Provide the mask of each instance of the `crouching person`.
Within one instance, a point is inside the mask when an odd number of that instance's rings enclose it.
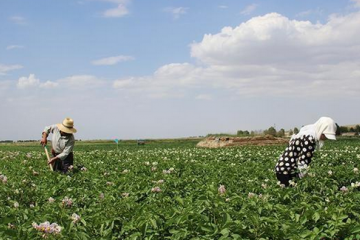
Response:
[[[47,142],[47,138],[51,132],[52,134],[52,157],[48,163],[53,165],[53,170],[63,172],[61,173],[66,173],[71,165],[73,165],[74,158],[73,155],[73,150],[75,142],[75,139],[73,134],[77,131],[74,127],[74,121],[70,118],[65,118],[62,123],[56,124],[49,126],[45,127],[44,132],[43,130],[41,144],[46,147]]]
[[[315,149],[319,149],[324,145],[324,140],[328,139],[332,140],[336,140],[336,132],[337,126],[333,119],[326,117],[321,117],[318,121],[313,124],[307,125],[301,128],[299,133],[292,136],[287,147],[278,160],[275,168],[276,176],[280,183],[286,185],[284,186],[289,186],[291,180],[295,178],[303,178],[306,174],[313,157]]]

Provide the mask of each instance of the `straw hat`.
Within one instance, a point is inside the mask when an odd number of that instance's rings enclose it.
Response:
[[[71,134],[75,133],[78,131],[72,126],[74,126],[74,122],[73,119],[69,118],[65,118],[62,123],[57,124],[57,128],[58,127],[60,131]]]

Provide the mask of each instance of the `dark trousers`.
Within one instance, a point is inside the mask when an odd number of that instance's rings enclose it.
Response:
[[[63,160],[61,160],[59,159],[54,162],[53,169],[54,171],[58,171],[64,173],[66,173],[69,169],[70,166],[73,165],[73,152],[72,152]],[[55,157],[61,153],[55,153],[55,152],[52,148],[52,155]]]
[[[298,175],[296,174],[289,174],[285,175],[285,174],[276,173],[276,176],[278,180],[279,180],[281,184],[284,184],[287,188],[289,185],[289,181],[295,178],[297,178]]]

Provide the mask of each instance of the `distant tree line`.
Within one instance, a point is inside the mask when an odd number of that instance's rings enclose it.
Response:
[[[237,132],[237,136],[250,136],[261,135],[266,134],[264,135],[269,135],[277,137],[283,137],[287,135],[290,136],[299,132],[299,129],[295,127],[294,129],[290,129],[287,133],[283,128],[278,131],[274,128],[276,127],[271,127],[266,130],[262,131],[264,130],[253,131],[249,132],[248,130],[238,130]]]
[[[250,132],[246,130],[245,131],[241,130],[238,130],[237,132],[237,136],[246,136],[255,135],[252,131],[250,134]]]
[[[285,129],[281,128],[278,132],[275,128],[276,127],[270,127],[270,128],[264,131],[265,136],[266,135],[270,135],[276,137],[285,137],[286,135],[289,136],[293,136],[291,135],[296,134],[300,131],[299,130],[296,126],[294,129],[291,129],[286,133]]]
[[[355,133],[359,134],[360,132],[360,125],[356,125],[355,127],[350,127],[342,126],[338,127],[340,134],[343,133]]]
[[[12,143],[19,142],[17,143],[28,142],[39,142],[39,140],[16,140],[18,141],[10,140],[0,140],[0,143]],[[49,142],[51,142],[50,140]]]
[[[266,130],[262,131],[253,131],[249,132],[248,130],[238,130],[237,132],[237,136],[246,136],[263,135],[261,134],[270,135],[276,137],[293,136],[291,135],[299,133],[299,129],[296,127],[292,128],[294,129],[289,129],[287,133],[282,127],[278,132],[274,126],[270,127]],[[354,127],[339,126],[337,123],[337,130],[336,135],[340,135],[343,133],[355,133],[359,134],[360,132],[360,125],[357,125]]]
[[[249,132],[248,130],[238,130],[236,136],[250,136],[261,135],[263,134],[263,130],[254,130]]]

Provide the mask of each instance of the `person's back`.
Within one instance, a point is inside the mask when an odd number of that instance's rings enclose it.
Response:
[[[314,151],[318,145],[320,149],[323,144],[323,140],[327,139],[336,140],[335,133],[336,135],[336,126],[335,122],[331,118],[325,117],[321,117],[315,124],[307,125],[300,129],[299,133],[292,136],[288,146],[279,158],[275,168],[277,178],[280,182],[280,184],[284,184],[285,186],[289,186],[291,180],[298,177],[303,177],[306,173],[308,167],[311,162]]]

